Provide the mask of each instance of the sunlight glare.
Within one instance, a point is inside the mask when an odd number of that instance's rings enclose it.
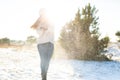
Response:
[[[75,11],[72,11],[72,7],[70,10],[70,6],[72,5],[68,4],[65,3],[68,3],[62,0],[60,1],[53,0],[51,1],[47,1],[47,4],[46,1],[43,1],[41,0],[42,4],[41,2],[42,5],[39,7],[44,8],[47,10],[47,14],[50,19],[53,24],[54,22],[55,29],[54,27],[55,31],[55,40],[57,40],[60,34],[60,32],[62,28],[65,24],[66,22],[70,21],[72,16],[71,13]],[[71,14],[68,14],[69,13]]]

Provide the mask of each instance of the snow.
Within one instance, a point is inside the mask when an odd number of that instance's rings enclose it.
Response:
[[[108,51],[107,51],[106,55],[111,54],[113,54],[112,58],[110,58],[116,61],[85,61],[75,60],[57,59],[53,58],[50,63],[50,64],[48,72],[48,80],[119,80],[120,78],[120,62],[113,58],[116,57],[120,54],[120,52],[119,47],[115,45],[111,45],[113,46],[108,47]],[[19,50],[19,51],[12,48],[0,48],[0,80],[41,80],[40,69],[40,62],[39,55],[37,51],[33,51],[29,50],[27,51],[23,50]]]
[[[109,45],[107,49],[107,52],[104,54],[109,57],[110,57],[111,60],[120,61],[120,43],[113,43]]]

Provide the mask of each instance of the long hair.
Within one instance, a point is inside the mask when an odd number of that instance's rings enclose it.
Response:
[[[40,14],[39,12],[40,16],[36,21],[31,27],[31,28],[36,29],[39,25],[40,23],[46,21],[45,17],[46,15],[46,9],[42,8],[41,10],[40,8]]]
[[[36,29],[38,26],[40,22],[40,18],[38,18],[35,23],[31,26],[31,28]]]

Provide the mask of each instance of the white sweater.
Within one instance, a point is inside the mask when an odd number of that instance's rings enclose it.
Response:
[[[36,30],[38,34],[38,36],[39,36],[37,41],[39,45],[40,44],[48,42],[54,43],[54,30],[53,25],[49,24],[51,23],[44,24],[40,24],[39,22],[37,29]],[[46,26],[48,27],[48,29],[44,31],[45,30],[40,29],[40,27],[43,27]]]

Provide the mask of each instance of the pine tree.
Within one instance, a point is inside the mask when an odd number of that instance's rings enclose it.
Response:
[[[88,5],[83,8],[81,13],[79,8],[75,16],[74,20],[71,21],[64,26],[62,30],[61,35],[59,39],[60,42],[62,46],[66,51],[71,58],[82,59],[94,59],[94,56],[97,56],[99,53],[99,41],[98,39],[100,35],[98,30],[100,29],[97,26],[99,25],[98,21],[99,17],[96,17],[96,13],[98,12],[95,7],[91,7],[89,3]]]

